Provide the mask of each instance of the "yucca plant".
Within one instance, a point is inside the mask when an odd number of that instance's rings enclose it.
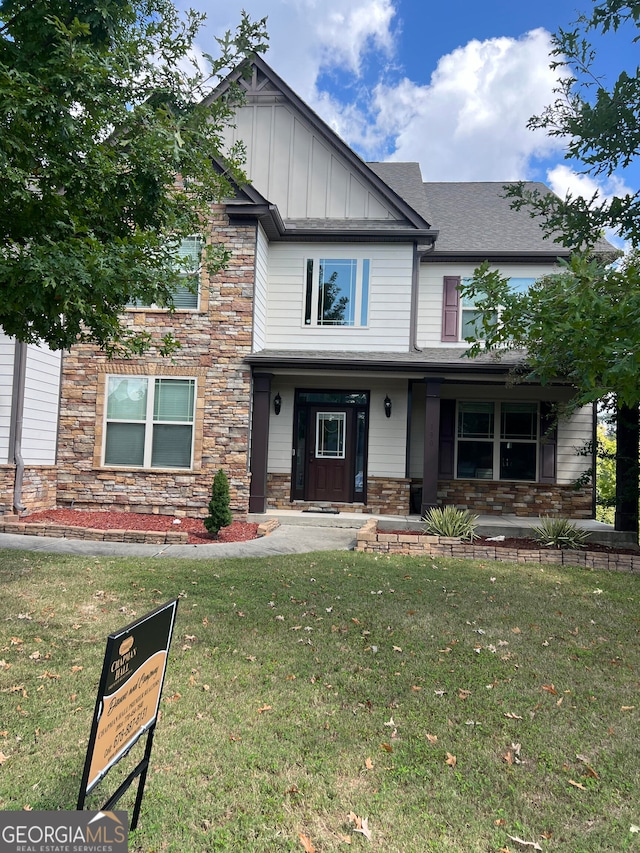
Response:
[[[469,511],[460,509],[453,506],[445,506],[443,507],[433,507],[426,512],[423,518],[425,525],[425,532],[431,535],[437,535],[445,537],[453,537],[472,542],[476,535],[478,517],[469,513]]]
[[[539,526],[533,526],[532,532],[535,539],[545,547],[553,547],[561,549],[575,549],[585,547],[590,533],[567,519],[547,517],[541,517]]]

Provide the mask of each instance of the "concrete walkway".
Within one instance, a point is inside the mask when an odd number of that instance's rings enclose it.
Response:
[[[375,516],[359,513],[331,513],[290,510],[281,512],[273,511],[258,515],[250,515],[247,520],[256,523],[276,518],[281,524],[268,536],[246,542],[190,545],[158,545],[66,539],[0,533],[0,548],[39,552],[91,556],[127,556],[208,559],[239,557],[261,557],[338,550],[352,550],[355,546],[358,529],[371,518],[376,518],[381,528],[422,530],[423,524],[417,516]],[[478,534],[486,536],[526,537],[531,527],[539,523],[539,518],[527,519],[508,516],[479,516]],[[575,524],[591,531],[593,540],[610,544],[628,544],[624,534],[617,533],[608,525],[592,520],[583,520]]]

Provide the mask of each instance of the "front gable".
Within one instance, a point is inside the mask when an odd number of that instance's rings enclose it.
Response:
[[[254,188],[277,209],[288,230],[293,232],[335,228],[344,231],[365,230],[417,237],[429,232],[429,224],[356,155],[262,60],[253,60],[249,77],[237,70],[213,97],[219,96],[230,82],[235,82],[243,89],[244,99],[236,113],[235,126],[228,128],[225,141],[229,145],[241,140],[246,150],[245,170]]]

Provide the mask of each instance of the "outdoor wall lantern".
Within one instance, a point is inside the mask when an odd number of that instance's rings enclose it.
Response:
[[[279,393],[277,393],[274,399],[274,412],[276,416],[280,414],[282,402],[281,397]]]
[[[384,406],[385,416],[390,419],[392,408],[392,403],[390,399],[387,394],[384,401]]]

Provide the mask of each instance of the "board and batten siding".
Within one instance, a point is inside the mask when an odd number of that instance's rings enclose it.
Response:
[[[7,336],[0,329],[0,464],[8,464],[9,436],[11,416],[12,393],[15,347],[15,341]]]
[[[434,346],[451,347],[460,347],[461,341],[442,342],[444,277],[455,276],[462,278],[472,277],[477,264],[464,263],[454,264],[450,263],[423,263],[420,267],[417,331],[417,340],[418,346],[430,347]],[[497,268],[503,276],[518,278],[539,278],[557,269],[552,265],[526,264],[500,264]]]
[[[269,246],[268,241],[260,224],[257,229],[254,295],[253,308],[253,334],[252,349],[254,353],[265,349],[266,333],[267,303],[267,285],[269,258]]]
[[[266,349],[311,350],[378,351],[387,352],[407,351],[409,347],[413,254],[411,245],[376,244],[330,245],[325,244],[284,243],[270,245]],[[304,322],[307,258],[370,258],[370,270],[367,326],[306,326]]]
[[[301,375],[294,377],[276,374],[272,381],[272,398],[278,392],[283,400],[280,415],[276,416],[271,407],[269,428],[268,473],[290,474],[291,470],[293,439],[293,412],[295,389],[341,390],[355,392],[370,391],[369,437],[368,476],[404,478],[405,474],[406,458],[406,381],[394,377],[384,378],[367,376],[346,378],[342,375],[319,377],[315,375]],[[384,400],[387,395],[392,399],[392,417],[386,418],[384,412]]]
[[[228,145],[241,140],[247,150],[244,170],[257,190],[272,203],[276,204],[283,219],[360,219],[383,220],[400,218],[338,151],[301,116],[283,101],[259,104],[251,102],[250,92],[246,104],[237,109],[234,127],[226,128],[225,137]]]

